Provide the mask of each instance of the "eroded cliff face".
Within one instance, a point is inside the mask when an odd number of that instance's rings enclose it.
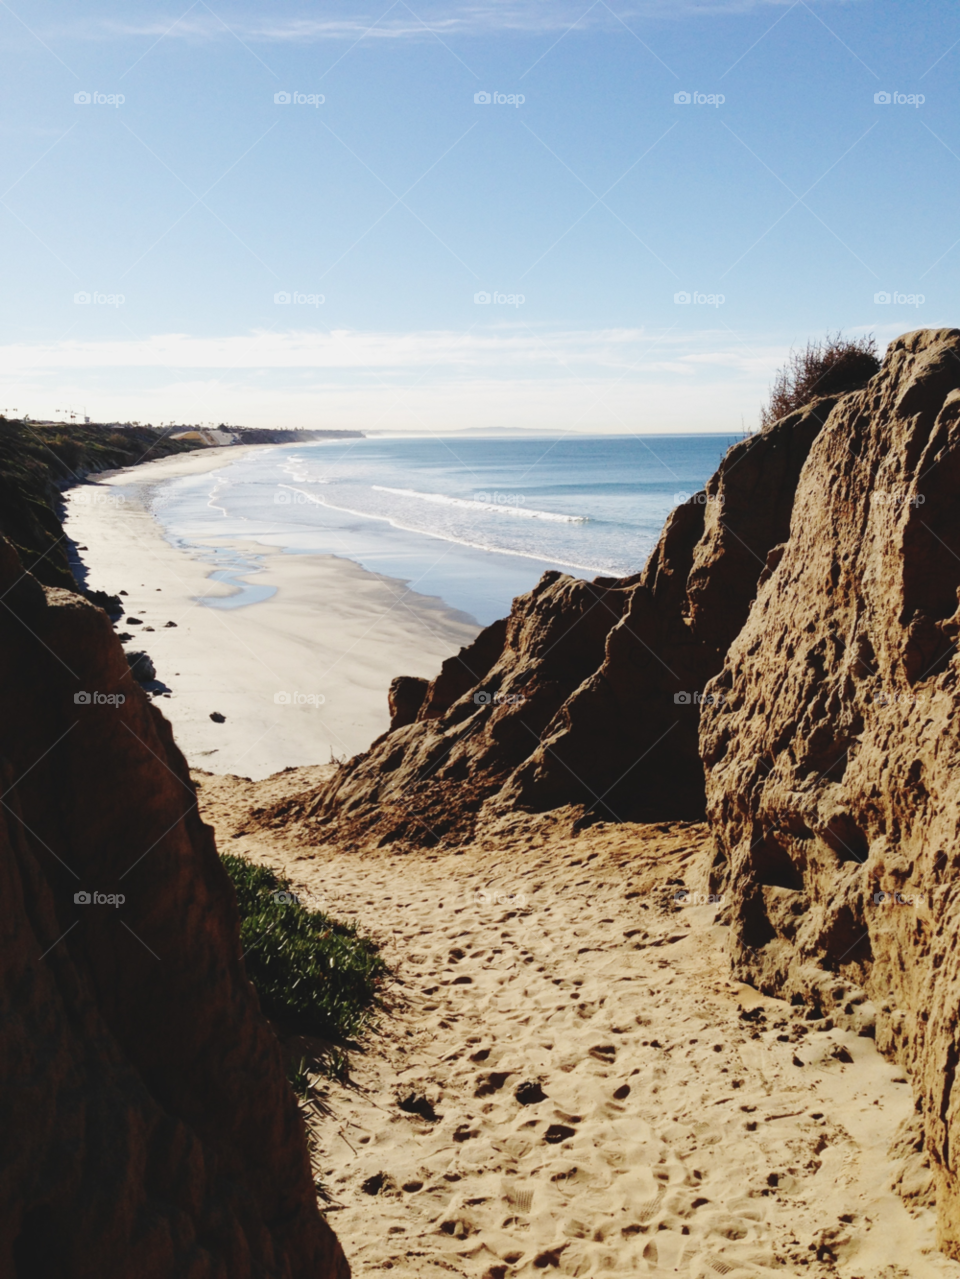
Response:
[[[317,1211],[301,1119],[285,1078],[279,1048],[242,968],[234,893],[218,860],[211,831],[200,822],[186,765],[167,724],[135,683],[106,615],[70,591],[42,587],[23,571],[10,544],[0,538],[0,890],[5,915],[0,950],[0,1150],[0,1273],[22,1279],[241,1279],[266,1276],[287,1279],[347,1278],[349,1271],[335,1237]]]
[[[549,572],[531,592],[515,600],[510,617],[496,622],[444,666],[432,684],[400,677],[391,688],[391,730],[341,769],[321,790],[296,796],[263,816],[264,825],[295,825],[305,839],[353,844],[401,840],[417,846],[470,839],[479,823],[516,810],[545,811],[573,803],[599,819],[699,819],[705,810],[698,742],[699,700],[707,681],[720,670],[727,647],[743,623],[770,553],[788,537],[793,496],[808,451],[838,397],[822,397],[731,449],[704,491],[673,511],[644,572],[625,579],[598,578],[592,583]]]
[[[960,629],[960,330],[910,333],[890,345],[881,371],[864,390],[841,400],[814,443],[796,494],[790,537],[710,689],[718,699],[703,709],[702,734],[709,816],[716,833],[715,887],[727,894],[738,974],[768,992],[802,998],[835,1019],[875,1035],[882,1051],[899,1056],[911,1073],[937,1183],[941,1246],[960,1257],[960,1197],[957,1178],[960,1092],[955,1085],[960,1050],[957,870],[960,865],[960,665],[956,645]]]

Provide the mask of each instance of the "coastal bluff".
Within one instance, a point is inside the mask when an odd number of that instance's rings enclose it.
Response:
[[[701,717],[708,814],[716,843],[713,886],[727,897],[737,975],[761,989],[806,1003],[818,1014],[876,1037],[880,1050],[903,1063],[912,1081],[925,1150],[936,1176],[940,1244],[951,1256],[960,1257],[960,1192],[956,1154],[960,1136],[960,1023],[960,907],[956,890],[960,855],[960,698],[957,642],[960,631],[960,330],[911,332],[890,345],[881,372],[865,389],[840,401],[812,447],[796,493],[790,536],[729,652]]]
[[[213,833],[198,817],[194,786],[167,723],[135,682],[106,615],[76,593],[41,583],[25,572],[10,542],[0,537],[0,869],[5,925],[0,943],[0,1044],[2,1177],[0,1181],[0,1274],[25,1278],[56,1275],[116,1279],[348,1279],[349,1269],[338,1242],[318,1211],[302,1120],[284,1073],[280,1049],[243,969],[235,895],[216,852]]]
[[[392,729],[322,783],[259,812],[249,827],[282,828],[305,845],[448,847],[482,836],[490,841],[512,814],[568,809],[575,830],[596,821],[710,820],[713,847],[702,880],[724,902],[720,920],[730,925],[733,973],[764,992],[805,1004],[811,1021],[856,1029],[905,1068],[914,1090],[918,1120],[904,1140],[934,1171],[941,1248],[960,1259],[960,1189],[957,1176],[960,955],[955,887],[960,827],[960,658],[960,329],[911,332],[890,344],[879,372],[866,383],[813,401],[732,447],[704,491],[673,511],[643,573],[585,582],[552,572],[428,682],[399,679],[391,692]]]

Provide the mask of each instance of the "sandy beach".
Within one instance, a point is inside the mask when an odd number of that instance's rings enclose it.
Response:
[[[273,548],[225,539],[211,540],[210,547],[230,547],[257,556],[265,567],[248,581],[277,589],[271,599],[226,610],[199,604],[198,598],[234,595],[237,589],[209,578],[216,566],[168,542],[148,506],[151,488],[167,479],[215,470],[260,446],[207,449],[92,478],[90,483],[65,492],[65,527],[87,572],[86,586],[115,594],[126,590],[124,617],[116,629],[133,637],[124,647],[148,652],[167,691],[157,690],[157,700],[190,764],[258,779],[290,766],[325,763],[363,751],[388,725],[387,690],[396,674],[434,676],[443,660],[473,638],[478,628],[439,601],[410,591],[403,582],[366,571],[353,562],[333,556],[288,555]]]
[[[317,780],[307,769],[254,785],[223,777],[198,776],[201,812],[216,827],[218,844],[286,872],[308,905],[356,922],[379,942],[394,974],[379,1032],[352,1059],[352,1079],[346,1087],[318,1077],[309,1120],[315,1136],[315,1172],[331,1197],[325,1208],[358,1277],[393,1273],[409,1279],[513,1279],[541,1274],[753,1279],[782,1274],[851,1279],[956,1279],[960,1266],[936,1251],[934,1214],[924,1202],[930,1175],[910,1146],[917,1136],[911,1090],[901,1067],[882,1058],[871,1041],[731,979],[727,928],[718,924],[716,904],[677,906],[678,885],[697,891],[711,852],[707,827],[693,824],[599,826],[571,838],[569,814],[511,819],[486,842],[455,852],[347,854],[295,845],[278,832],[256,829],[256,809]]]

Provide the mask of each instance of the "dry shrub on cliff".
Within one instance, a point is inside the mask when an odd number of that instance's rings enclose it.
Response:
[[[846,338],[838,331],[834,336],[828,334],[824,341],[809,342],[804,350],[792,351],[787,363],[776,374],[768,403],[761,408],[760,425],[762,429],[819,396],[840,394],[859,389],[880,369],[874,337]]]
[[[241,921],[241,946],[248,977],[258,994],[263,1012],[286,1030],[341,1042],[355,1038],[368,1024],[379,986],[388,971],[373,941],[358,934],[355,926],[337,921],[319,911],[308,910],[298,902],[287,881],[268,868],[257,865],[240,856],[225,854],[221,858],[235,888]]]

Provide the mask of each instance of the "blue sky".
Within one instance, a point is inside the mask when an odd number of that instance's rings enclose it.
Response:
[[[3,260],[0,407],[46,418],[68,407],[101,420],[181,421],[426,430],[503,426],[592,431],[733,430],[752,425],[768,382],[790,346],[829,330],[874,331],[881,344],[908,328],[956,323],[960,238],[960,11],[950,3],[620,2],[396,3],[391,6],[197,3],[164,9],[106,3],[78,16],[73,5],[13,2],[0,8]],[[277,93],[324,100],[276,102]]]

